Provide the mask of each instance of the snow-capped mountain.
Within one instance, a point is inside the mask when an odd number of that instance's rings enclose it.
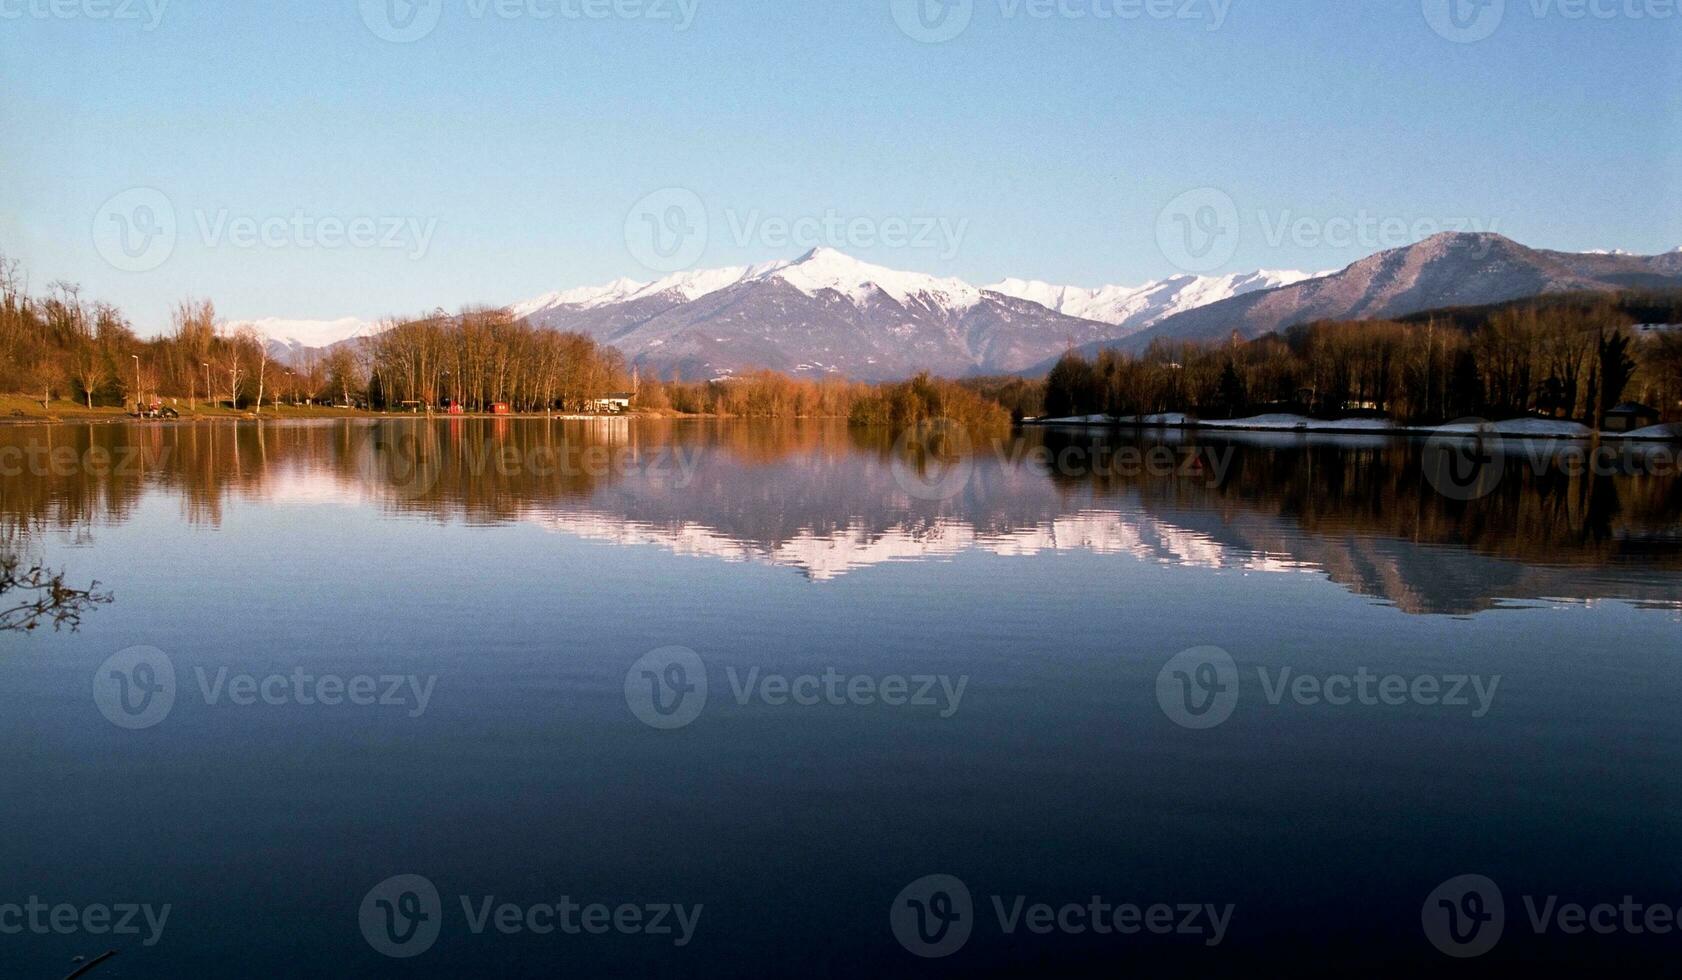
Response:
[[[636,363],[664,375],[675,371],[687,377],[715,377],[761,366],[802,374],[832,374],[867,380],[904,377],[921,369],[954,375],[1019,369],[1073,343],[1085,343],[1112,335],[1111,326],[1066,315],[1027,300],[980,289],[958,279],[899,271],[859,261],[833,249],[818,248],[797,259],[747,267],[688,271],[648,284],[625,282],[546,296],[511,308],[534,324],[554,329],[582,332],[621,349]]]
[[[952,377],[978,373],[1036,372],[1072,346],[1093,350],[1119,342],[1138,349],[1155,338],[1206,339],[1238,332],[1249,337],[1311,318],[1401,315],[1451,304],[1475,304],[1563,289],[1658,288],[1682,279],[1682,250],[1646,258],[1617,254],[1532,251],[1498,236],[1446,236],[1380,254],[1335,273],[1266,270],[1216,277],[1176,276],[1137,286],[1069,287],[1015,278],[980,288],[958,279],[888,269],[822,247],[792,261],[681,272],[652,282],[631,279],[549,293],[508,307],[512,313],[538,327],[582,333],[624,352],[631,361],[660,376],[720,377],[760,367],[807,375],[837,375],[863,380],[901,379],[923,369]],[[380,329],[354,317],[334,321],[272,319],[254,321],[277,356],[289,360]]]
[[[1116,337],[1145,329],[1170,316],[1251,292],[1290,285],[1323,275],[1290,270],[1263,270],[1251,273],[1212,277],[1180,275],[1134,287],[1115,285],[1092,288],[1058,286],[1038,281],[1011,278],[985,288],[990,291],[1029,300],[1067,315],[1123,327]]]
[[[1457,306],[1481,306],[1553,293],[1676,288],[1682,285],[1682,251],[1643,256],[1601,252],[1575,253],[1533,249],[1494,233],[1444,233],[1405,247],[1380,252],[1335,273],[1294,284],[1237,296],[1168,317],[1146,330],[1131,335],[1115,346],[1137,351],[1156,341],[1218,341],[1235,333],[1247,339],[1317,320],[1359,320],[1393,318]],[[1099,343],[1083,352],[1090,354],[1109,344]],[[1035,367],[1049,369],[1050,361]]]
[[[898,377],[919,369],[958,374],[1015,371],[1075,344],[1124,338],[1174,314],[1247,293],[1307,280],[1311,273],[1267,271],[1218,277],[1177,276],[1135,287],[1114,286],[1086,289],[1015,279],[980,288],[958,279],[899,271],[859,261],[833,249],[819,248],[792,262],[685,272],[653,282],[625,281],[549,294],[511,307],[515,314],[548,328],[581,332],[618,347],[635,361],[662,374],[675,369],[688,376],[711,376],[761,366],[796,372],[842,374],[863,379]]]
[[[231,325],[235,328],[250,326],[266,340],[270,358],[290,364],[299,362],[312,351],[320,351],[349,339],[370,335],[379,329],[377,324],[351,317],[329,320],[293,319],[271,317],[248,321],[236,321]]]

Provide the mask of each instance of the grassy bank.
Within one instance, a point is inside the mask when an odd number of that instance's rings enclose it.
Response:
[[[44,405],[39,397],[0,394],[0,422],[83,421],[121,421],[131,417],[125,407],[97,405],[90,409],[84,402],[56,399]],[[259,417],[249,409],[237,410],[201,403],[193,410],[184,405],[173,406],[184,419],[242,419],[258,417],[288,419],[332,418],[362,416],[370,413],[347,409],[316,406],[265,406]]]

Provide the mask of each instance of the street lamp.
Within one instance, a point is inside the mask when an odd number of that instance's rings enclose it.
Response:
[[[206,362],[200,362],[205,369],[206,381],[206,386],[207,402],[214,406],[214,400],[212,396],[210,376],[210,365]]]
[[[138,355],[131,355],[135,365],[136,379],[136,415],[142,414],[142,400],[140,362]]]

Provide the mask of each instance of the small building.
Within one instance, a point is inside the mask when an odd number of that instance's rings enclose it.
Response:
[[[491,414],[499,416],[506,416],[512,414],[511,404],[503,403],[494,403],[491,407]]]
[[[1661,416],[1657,410],[1643,404],[1634,402],[1624,402],[1607,411],[1604,421],[1604,430],[1609,432],[1626,433],[1658,424]]]
[[[584,409],[588,412],[602,414],[621,414],[629,411],[634,397],[634,393],[615,393],[592,399],[586,401]]]

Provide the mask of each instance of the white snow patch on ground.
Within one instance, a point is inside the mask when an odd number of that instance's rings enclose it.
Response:
[[[1527,418],[1485,423],[1458,423],[1434,427],[1423,427],[1418,430],[1446,434],[1492,433],[1504,436],[1570,438],[1592,438],[1595,432],[1588,427],[1575,422],[1560,420]]]
[[[1626,433],[1609,433],[1609,437],[1636,440],[1671,440],[1682,441],[1682,423],[1672,423],[1647,427]]]
[[[1036,420],[1039,424],[1057,425],[1181,426],[1214,430],[1269,432],[1297,432],[1362,433],[1406,435],[1478,434],[1520,438],[1592,439],[1594,430],[1577,422],[1562,420],[1528,418],[1482,423],[1457,423],[1439,426],[1403,426],[1385,418],[1357,418],[1338,420],[1319,420],[1293,414],[1270,414],[1243,419],[1199,421],[1180,412],[1154,415],[1121,417],[1098,415]],[[1628,433],[1602,433],[1603,438],[1658,441],[1682,441],[1682,422],[1649,427]]]

